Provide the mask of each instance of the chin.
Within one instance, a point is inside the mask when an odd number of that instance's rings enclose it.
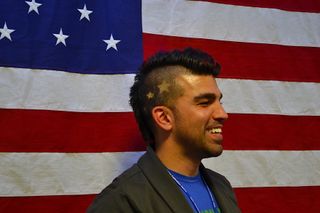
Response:
[[[217,157],[221,155],[223,151],[222,149],[220,150],[218,150],[212,153],[212,157]]]
[[[219,151],[214,153],[213,157],[217,157],[221,155],[223,152],[223,150],[221,150]]]
[[[207,158],[216,157],[220,156],[223,152],[223,151],[222,147],[221,149],[211,150],[207,151],[203,158]]]

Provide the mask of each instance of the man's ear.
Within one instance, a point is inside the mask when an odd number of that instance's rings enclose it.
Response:
[[[172,129],[173,125],[173,121],[174,121],[173,117],[173,113],[172,112],[168,107],[162,106],[157,106],[152,109],[152,116],[156,125],[157,125],[164,130],[169,131]]]

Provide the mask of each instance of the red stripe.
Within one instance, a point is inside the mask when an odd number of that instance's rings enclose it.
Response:
[[[30,110],[12,110],[2,109],[0,112],[0,128],[2,132],[0,136],[0,151],[5,152],[99,152],[108,151],[112,152],[123,151],[137,151],[145,149],[145,145],[140,136],[132,113],[81,113],[52,111]]]
[[[2,132],[0,135],[0,152],[107,152],[138,151],[145,150],[145,145],[141,137],[132,113],[84,113],[51,111],[29,110],[18,110],[2,109],[0,112],[0,128]],[[229,114],[229,120],[225,123],[224,132],[224,146],[226,150],[319,150],[320,146],[318,134],[320,123],[320,117],[316,116],[292,116],[241,114]]]
[[[275,213],[310,212],[317,212],[320,208],[320,203],[315,198],[320,198],[320,189],[319,185],[314,187],[283,187],[261,188],[236,188],[235,190],[241,210],[246,213]],[[49,196],[27,197],[4,197],[0,198],[0,212],[12,213],[21,212],[34,212],[32,213],[41,212],[51,213],[64,212],[73,213],[84,212],[92,201],[95,195],[81,195],[79,196]]]
[[[282,1],[276,0],[205,0],[203,1],[218,3],[235,5],[242,6],[260,7],[265,8],[273,8],[291,11],[310,12],[320,12],[320,2],[317,0],[280,0]]]
[[[23,212],[28,213],[71,213],[76,213],[85,212],[85,211],[92,201],[96,195],[71,195],[69,196],[44,196],[22,197],[0,197],[0,212],[7,213],[19,213]]]
[[[226,123],[224,129],[224,139],[226,148],[230,150],[306,150],[319,150],[320,148],[319,138],[320,116],[287,116],[277,115],[233,114],[229,114],[229,119]]]
[[[184,48],[192,45],[194,47],[206,51],[215,57],[222,64],[222,72],[220,77],[227,78],[247,79],[258,80],[268,80],[316,82],[320,82],[320,74],[319,70],[320,64],[320,48],[310,47],[300,47],[264,44],[221,41],[202,39],[187,38],[149,34],[143,34],[144,58],[147,58],[159,50],[168,50],[178,48]]]
[[[317,200],[320,196],[320,186],[315,186],[313,187],[281,187],[259,188],[239,188],[235,189],[236,194],[238,199],[239,205],[243,212],[248,213],[295,213],[301,212],[308,213],[314,213],[319,212],[320,206],[320,202]]]

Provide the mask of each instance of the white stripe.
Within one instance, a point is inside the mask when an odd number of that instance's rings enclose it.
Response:
[[[37,70],[18,68],[0,68],[0,107],[7,108],[38,109],[59,110],[66,111],[93,112],[116,111],[123,112],[131,110],[128,103],[129,90],[133,82],[134,75],[87,75],[70,73],[57,71],[41,70]]]
[[[1,196],[20,196],[43,195],[90,194],[98,193],[118,175],[132,164],[141,156],[142,152],[121,152],[119,153],[83,153],[79,154],[67,153],[0,153],[0,190]],[[227,177],[234,187],[261,187],[284,186],[316,186],[320,185],[320,151],[225,151],[221,157],[208,159],[204,162],[208,167],[214,169]]]
[[[289,45],[298,46],[309,46],[320,47],[320,14],[315,13],[295,12],[291,12],[275,9],[248,7],[203,2],[172,0],[142,0],[143,32],[148,33],[173,36],[233,41]]]
[[[117,153],[92,153],[88,154],[84,153],[79,154],[67,153],[0,153],[0,196],[17,196],[40,195],[53,195],[76,194],[93,194],[97,193],[123,171],[130,166],[141,156],[142,152],[121,152]]]
[[[225,107],[227,112],[234,113],[265,114],[299,115],[320,115],[320,83],[304,83],[276,81],[248,80],[226,79],[218,79],[218,84],[223,93],[223,102],[225,102]]]
[[[233,186],[234,187],[262,187],[285,186],[320,186],[320,151],[225,151],[219,158],[212,158],[204,160],[204,165],[226,176]]]
[[[38,109],[85,112],[122,112],[131,111],[128,101],[129,97],[129,89],[133,83],[134,75],[130,74],[124,75],[85,75],[68,73],[56,71],[52,71],[8,68],[0,68],[0,108]],[[219,79],[218,84],[224,95],[223,101],[227,112],[231,113],[272,114],[295,115],[320,115],[320,83],[305,83],[270,81],[247,80],[225,79]]]

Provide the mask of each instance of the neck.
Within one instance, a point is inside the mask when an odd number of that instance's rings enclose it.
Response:
[[[155,147],[155,152],[158,157],[163,164],[169,169],[183,175],[188,176],[194,176],[198,174],[199,172],[199,168],[201,161],[202,160],[195,159],[182,152],[184,151],[178,148],[180,147],[176,147],[174,143],[162,143],[159,147],[159,145]]]

